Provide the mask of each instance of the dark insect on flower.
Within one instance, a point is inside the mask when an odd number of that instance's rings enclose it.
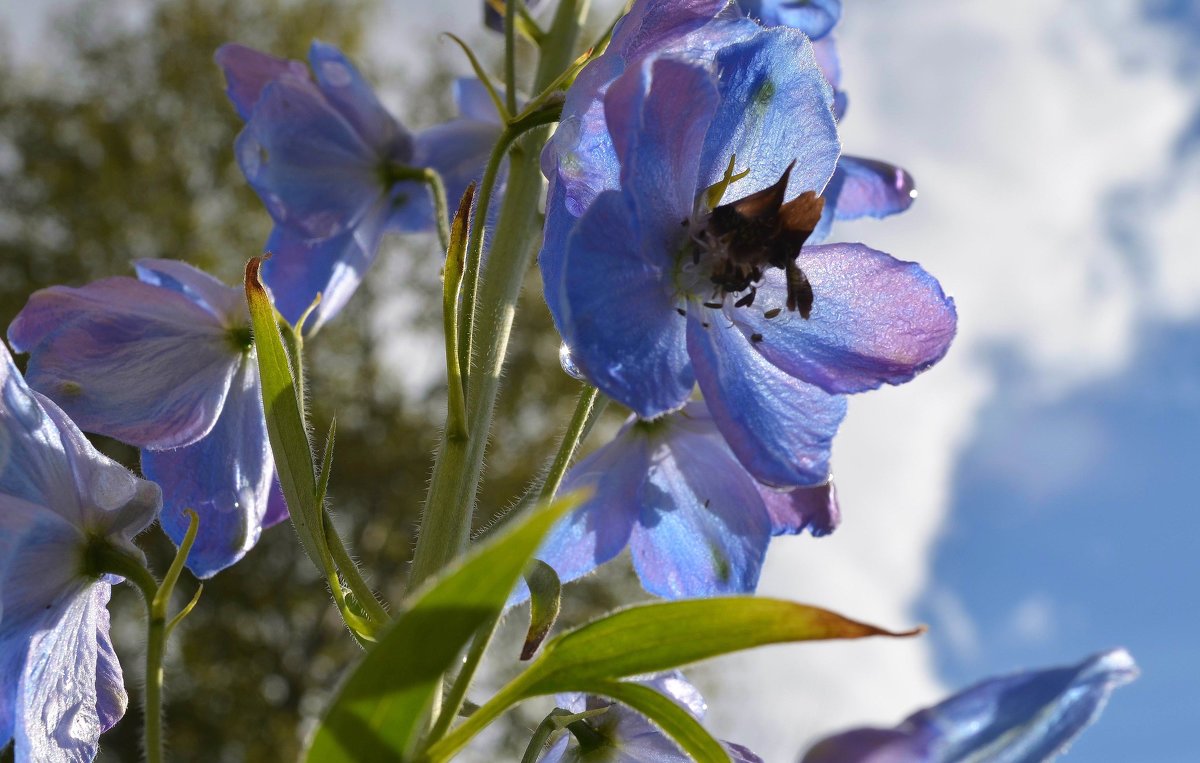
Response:
[[[753,303],[755,285],[762,277],[764,267],[775,267],[785,271],[787,284],[787,310],[799,312],[804,319],[809,318],[814,298],[813,291],[805,274],[795,263],[800,250],[819,222],[824,202],[814,191],[808,191],[786,203],[784,199],[793,162],[774,185],[743,198],[714,208],[707,222],[706,239],[716,244],[710,251],[720,254],[712,269],[711,280],[724,294],[751,290],[737,302],[739,306]]]

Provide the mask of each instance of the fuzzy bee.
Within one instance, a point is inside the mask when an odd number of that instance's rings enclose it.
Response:
[[[765,267],[775,267],[785,271],[787,288],[787,310],[798,312],[805,320],[809,317],[815,297],[806,276],[796,263],[801,248],[818,224],[825,200],[810,190],[785,203],[784,198],[793,162],[774,185],[738,200],[715,207],[708,219],[704,238],[709,242],[709,252],[714,255],[711,280],[721,294],[749,291],[736,302],[736,306],[747,306],[753,303],[756,284],[761,280]]]

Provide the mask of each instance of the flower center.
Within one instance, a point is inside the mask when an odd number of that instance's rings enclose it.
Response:
[[[724,178],[698,197],[692,216],[683,222],[688,234],[676,256],[676,285],[679,296],[686,302],[703,300],[704,307],[723,308],[727,297],[734,297],[733,307],[750,307],[754,302],[758,286],[767,268],[779,268],[785,272],[787,281],[787,309],[808,318],[813,302],[813,293],[806,276],[795,263],[801,248],[820,220],[824,200],[810,190],[788,202],[783,202],[792,165],[773,186],[727,204],[717,204],[729,183],[746,174],[732,175],[732,158]]]

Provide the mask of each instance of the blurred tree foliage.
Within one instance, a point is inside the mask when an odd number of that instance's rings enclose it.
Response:
[[[232,40],[302,60],[313,36],[333,42],[357,58],[373,0],[138,0],[121,4],[81,3],[58,21],[55,60],[38,59],[36,67],[0,61],[0,324],[6,327],[31,292],[57,283],[76,285],[111,275],[131,275],[130,261],[143,257],[181,258],[236,283],[246,258],[260,251],[271,222],[234,163],[232,145],[240,126],[211,55],[221,43]],[[435,246],[425,237],[389,238],[374,272],[347,311],[310,343],[310,389],[318,428],[336,414],[339,424],[331,496],[338,520],[361,561],[394,602],[400,596],[444,405],[440,389],[438,260]],[[340,674],[358,655],[318,578],[285,525],[266,532],[259,544],[241,563],[206,582],[202,602],[175,636],[168,665],[168,739],[173,760],[291,761]],[[493,454],[477,515],[482,526],[522,492],[532,465],[551,452],[578,385],[557,370],[557,343],[532,272],[514,337],[494,438],[504,446]],[[128,717],[103,739],[101,761],[137,761],[143,609],[135,592],[119,586],[114,598],[114,632],[133,702]],[[406,90],[425,92],[433,105],[401,118],[416,128],[450,116],[446,73],[433,73],[425,83],[405,82]],[[397,352],[427,352],[435,384],[416,385],[392,376]],[[141,539],[157,569],[164,570],[174,548],[155,527]],[[136,468],[137,452],[112,441],[97,441],[106,452]],[[181,595],[191,595],[195,582],[184,582]]]

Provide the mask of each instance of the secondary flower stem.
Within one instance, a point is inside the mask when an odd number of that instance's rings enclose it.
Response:
[[[585,385],[581,391],[572,417],[564,434],[558,450],[541,488],[539,498],[544,502],[552,499],[561,485],[563,478],[579,447],[606,406],[608,398],[601,396],[596,387]]]

